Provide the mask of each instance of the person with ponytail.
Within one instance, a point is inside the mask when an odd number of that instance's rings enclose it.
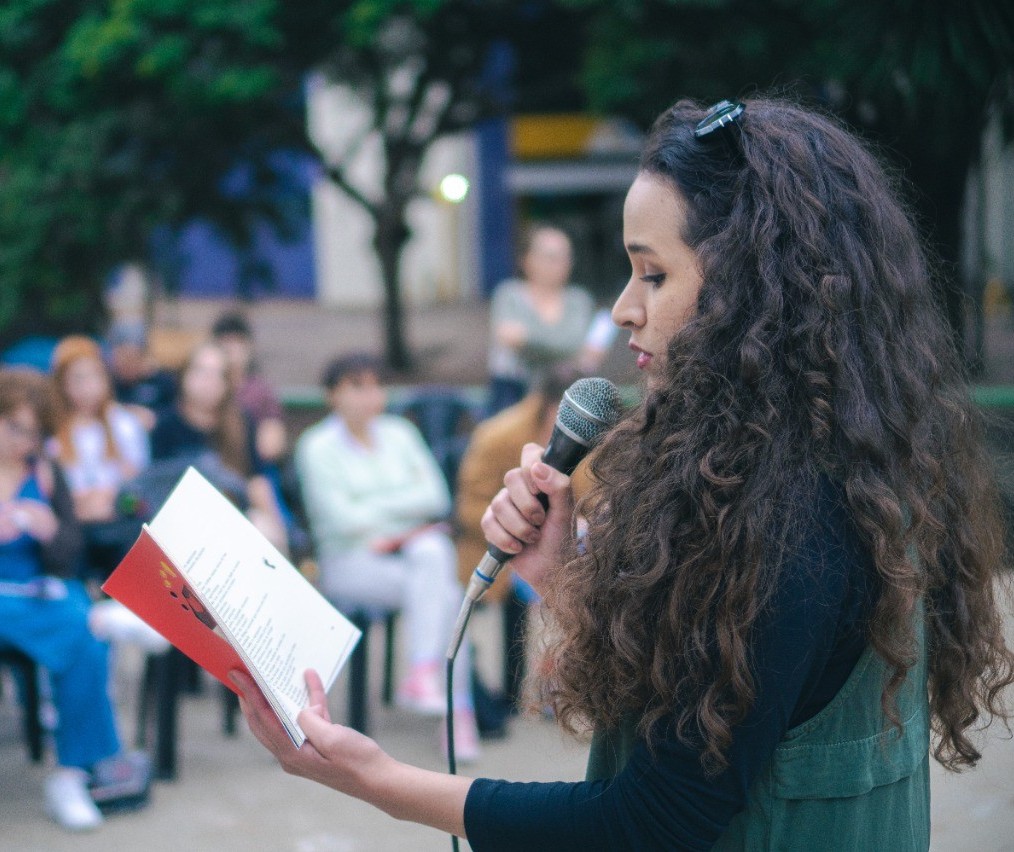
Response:
[[[645,376],[644,400],[609,433],[591,458],[592,491],[574,506],[567,477],[540,462],[542,447],[530,443],[482,519],[486,539],[515,557],[511,567],[541,593],[555,631],[542,691],[564,729],[592,739],[585,781],[522,784],[430,774],[398,762],[359,734],[329,723],[319,679],[310,674],[313,704],[299,719],[310,739],[293,750],[254,685],[238,675],[251,728],[286,768],[406,818],[467,837],[474,850],[925,850],[929,845],[929,759],[955,771],[975,765],[981,756],[970,729],[1010,717],[1004,694],[1014,680],[1014,656],[1004,641],[1003,619],[1010,600],[1000,502],[953,340],[936,302],[934,277],[894,178],[854,135],[826,116],[784,101],[753,99],[711,107],[681,100],[656,119],[625,202],[622,234],[633,272],[612,310]],[[574,515],[589,519],[579,542]]]

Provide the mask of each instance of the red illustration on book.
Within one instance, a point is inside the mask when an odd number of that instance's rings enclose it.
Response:
[[[154,628],[181,651],[236,692],[227,673],[236,669],[248,671],[240,657],[220,633],[214,620],[147,530],[143,529],[140,536],[119,566],[102,586],[104,591],[121,602]],[[177,606],[166,606],[167,594]]]

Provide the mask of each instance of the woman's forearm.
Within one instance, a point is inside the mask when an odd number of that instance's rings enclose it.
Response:
[[[465,838],[464,815],[465,800],[474,779],[426,770],[392,760],[390,765],[364,781],[363,799],[396,819],[420,823]]]

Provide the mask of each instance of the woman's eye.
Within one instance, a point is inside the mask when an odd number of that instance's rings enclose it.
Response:
[[[641,277],[642,281],[656,287],[663,283],[666,277],[666,273],[658,273],[654,274],[647,274]]]

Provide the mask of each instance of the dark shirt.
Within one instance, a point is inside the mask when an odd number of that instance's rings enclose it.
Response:
[[[214,449],[212,435],[191,425],[174,406],[160,413],[152,430],[150,437],[152,459],[156,461],[195,456]]]
[[[159,369],[148,375],[129,383],[114,379],[114,394],[117,401],[123,404],[142,406],[158,413],[172,406],[176,398],[176,382],[172,374],[165,370]]]
[[[470,844],[474,850],[648,850],[708,850],[744,805],[752,781],[767,765],[786,731],[818,713],[841,689],[865,648],[865,630],[875,599],[875,571],[838,488],[824,482],[799,545],[783,563],[771,602],[757,622],[751,642],[757,698],[745,721],[734,729],[728,768],[711,778],[705,776],[697,751],[670,736],[658,744],[653,758],[643,740],[636,745],[626,767],[613,779],[567,783],[516,783],[479,779],[470,787],[465,806],[465,827]]]
[[[177,407],[162,411],[157,420],[150,436],[152,460],[163,460],[195,457],[216,449],[212,434],[198,428],[185,419]],[[244,418],[246,430],[245,446],[250,472],[255,474],[263,471],[264,464],[256,450],[254,428],[248,418]]]

